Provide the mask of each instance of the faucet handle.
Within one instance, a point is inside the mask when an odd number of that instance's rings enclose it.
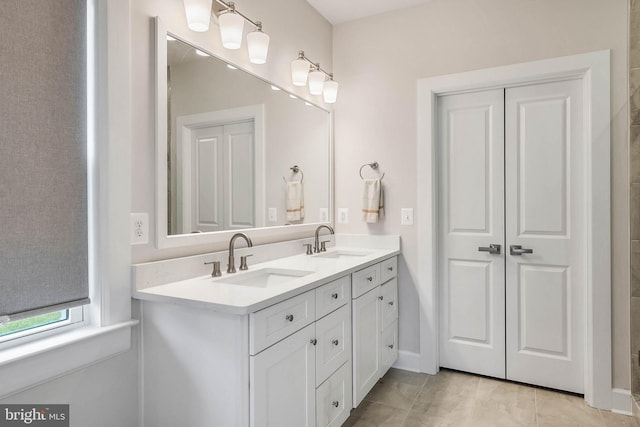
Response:
[[[248,270],[247,259],[247,257],[253,256],[253,254],[249,254],[240,257],[240,265],[239,270],[244,271],[244,270]]]
[[[326,252],[326,243],[329,242],[330,242],[330,240],[320,241],[321,246],[320,247],[320,252]]]
[[[220,265],[220,261],[210,261],[212,262],[207,262],[203,263],[206,265],[211,264],[213,265],[213,270],[211,274],[211,277],[220,277],[221,275]]]
[[[306,247],[306,255],[312,255],[313,253],[312,246],[314,246],[310,243],[306,243],[302,245]]]

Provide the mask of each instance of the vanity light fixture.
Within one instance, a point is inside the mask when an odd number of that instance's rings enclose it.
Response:
[[[319,63],[314,63],[305,56],[304,51],[299,51],[297,59],[291,62],[292,83],[296,86],[305,86],[308,80],[310,94],[315,95],[323,95],[325,103],[335,103],[337,99],[338,83],[333,80],[333,74],[326,71],[321,68]],[[325,80],[327,76],[330,80]]]
[[[198,32],[206,32],[209,28],[212,4],[212,0],[183,0],[184,2],[185,12],[188,26],[190,30]]]
[[[267,34],[262,31],[262,21],[254,21],[236,9],[235,3],[222,0],[214,0],[219,4],[227,8],[221,12],[217,18],[219,25],[222,44],[226,49],[236,50],[241,48],[244,30],[244,22],[247,21],[254,26],[255,30],[247,34],[247,44],[249,59],[251,63],[258,64],[262,64],[266,63],[270,38]],[[194,31],[207,31],[209,28],[209,24],[212,11],[212,0],[183,0],[189,28]]]

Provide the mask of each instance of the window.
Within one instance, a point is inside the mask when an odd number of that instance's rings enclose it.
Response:
[[[87,0],[39,1],[39,7],[34,9],[20,0],[9,0],[3,4],[3,12],[0,18],[0,57],[9,59],[0,62],[0,118],[2,125],[0,136],[0,180],[2,187],[0,210],[0,311],[0,341],[9,334],[14,338],[45,329],[54,329],[71,320],[73,308],[89,303],[88,248],[87,126]],[[26,27],[39,29],[26,33],[22,30]]]
[[[59,310],[29,317],[0,324],[0,348],[13,344],[19,339],[20,343],[25,342],[27,337],[39,338],[45,335],[45,332],[52,331],[63,327],[82,323],[84,319],[84,312],[83,307],[74,307],[74,308]]]

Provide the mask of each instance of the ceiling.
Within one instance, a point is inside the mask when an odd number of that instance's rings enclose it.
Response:
[[[333,25],[357,19],[411,6],[427,3],[432,0],[306,0]]]

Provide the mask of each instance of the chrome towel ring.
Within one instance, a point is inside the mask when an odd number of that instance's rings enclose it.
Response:
[[[376,170],[378,169],[379,165],[377,161],[373,161],[375,162],[363,164],[360,168],[359,173],[359,174],[362,180],[366,179],[362,176],[362,172],[363,168],[367,166],[371,167],[371,169]],[[381,181],[384,178],[385,174],[386,173],[382,173],[382,175],[380,178]]]
[[[298,165],[293,165],[295,166],[290,167],[290,169],[293,173],[294,174],[300,173],[301,177],[300,182],[302,183],[304,178],[304,174],[302,170]],[[286,183],[288,182],[285,177],[283,177],[283,181]]]

